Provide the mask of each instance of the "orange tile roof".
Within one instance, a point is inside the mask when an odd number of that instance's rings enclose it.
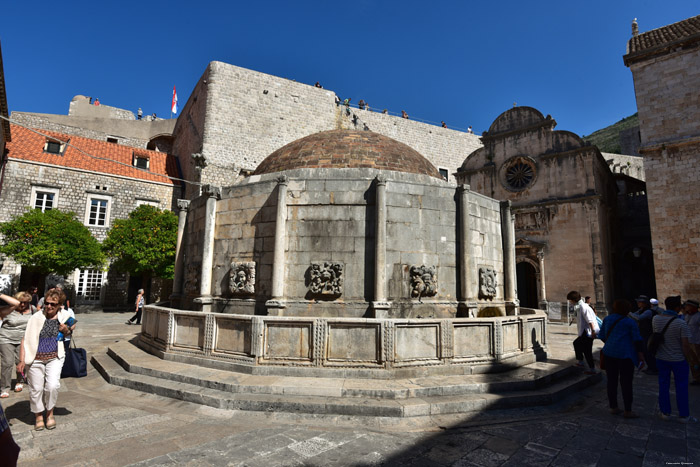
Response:
[[[667,51],[667,49],[672,49],[681,46],[685,43],[697,42],[700,38],[700,15],[662,27],[633,36],[628,42],[627,54],[623,57],[625,64],[628,66],[632,63]]]
[[[77,136],[42,130],[37,131],[70,144],[75,147],[67,146],[62,154],[53,154],[44,152],[44,148],[47,138],[26,128],[11,124],[12,141],[7,143],[8,157],[23,160],[48,164],[58,167],[72,168],[112,175],[122,176],[137,179],[172,184],[180,184],[167,177],[181,178],[175,156],[166,153],[126,146]],[[133,158],[135,152],[137,156],[149,158],[149,170],[141,170],[133,167]],[[91,155],[103,159],[97,159],[80,152],[77,148]]]

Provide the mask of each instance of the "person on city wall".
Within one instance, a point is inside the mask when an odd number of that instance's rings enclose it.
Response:
[[[31,304],[32,296],[27,292],[19,292],[14,297],[19,303],[10,313],[5,316],[0,327],[0,398],[5,398],[9,397],[13,370],[19,361],[20,349],[20,345],[26,329],[28,321],[36,310]],[[20,393],[23,389],[23,379],[21,374],[17,371],[17,378],[14,391]]]
[[[591,307],[586,304],[578,291],[572,291],[567,294],[567,299],[569,303],[577,313],[577,317],[578,337],[573,342],[578,367],[584,367],[584,357],[589,367],[586,371],[587,375],[595,373],[595,365],[592,353],[592,348],[593,342],[599,329],[595,314]]]
[[[62,290],[56,288],[48,291],[45,297],[44,306],[41,313],[34,314],[29,321],[20,348],[20,361],[17,365],[17,372],[24,373],[25,368],[29,385],[30,409],[35,415],[35,430],[39,431],[45,428],[50,430],[56,427],[54,412],[60,386],[60,376],[65,356],[64,346],[58,342],[60,332],[64,336],[72,334],[71,328],[64,323],[69,317],[69,312],[61,307],[67,298]],[[44,411],[46,411],[46,421],[44,421]]]
[[[671,373],[673,373],[675,384],[676,402],[679,413],[679,422],[684,423],[697,420],[690,416],[689,405],[689,366],[686,360],[691,352],[689,340],[690,330],[687,323],[678,317],[682,305],[681,296],[671,296],[665,299],[666,310],[661,314],[654,317],[652,324],[654,333],[663,333],[663,339],[656,353],[656,362],[659,371],[658,375],[659,391],[658,400],[661,418],[665,420],[670,418],[671,413],[670,390]]]
[[[618,380],[621,390],[624,407],[624,418],[638,418],[632,410],[633,394],[633,382],[634,370],[637,365],[644,362],[644,348],[638,326],[635,321],[628,317],[631,310],[631,304],[625,300],[615,300],[613,304],[613,313],[603,320],[598,336],[605,344],[601,352],[601,367],[604,367],[607,377],[607,392],[610,413],[615,415],[623,412],[618,406],[617,395]]]

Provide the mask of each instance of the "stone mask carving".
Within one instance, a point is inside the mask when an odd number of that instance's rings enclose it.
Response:
[[[425,296],[435,296],[437,293],[437,280],[435,268],[422,265],[420,266],[411,266],[410,271],[410,275],[411,297],[420,299]]]
[[[343,273],[344,265],[340,263],[324,262],[323,264],[319,263],[311,263],[309,270],[310,275],[309,292],[314,295],[335,296],[341,296],[343,289]]]
[[[497,274],[495,270],[490,268],[485,268],[483,267],[479,269],[479,294],[481,298],[493,299],[497,294]]]
[[[235,294],[253,294],[255,291],[255,262],[232,262],[231,266],[229,283],[231,292]]]

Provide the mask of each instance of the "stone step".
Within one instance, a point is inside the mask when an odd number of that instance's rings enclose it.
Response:
[[[588,376],[575,372],[543,388],[501,393],[478,393],[451,395],[410,396],[402,399],[378,397],[345,397],[342,392],[328,391],[328,387],[319,391],[315,384],[316,378],[310,378],[310,384],[298,386],[290,392],[283,390],[277,393],[233,392],[225,389],[232,386],[229,381],[218,389],[156,376],[129,372],[111,356],[120,354],[113,351],[109,355],[105,353],[93,355],[91,362],[109,383],[162,396],[223,409],[253,411],[337,415],[388,417],[414,417],[474,412],[487,410],[551,404],[576,391],[601,379],[600,375]],[[190,367],[190,377],[195,378],[202,369]],[[294,393],[306,387],[306,393]],[[248,385],[254,390],[262,385]],[[369,381],[362,381],[366,386]]]
[[[421,397],[492,393],[497,394],[517,391],[536,390],[581,372],[565,362],[538,362],[503,373],[471,375],[438,376],[389,380],[371,380],[344,378],[312,378],[252,375],[223,370],[199,367],[189,364],[163,360],[144,351],[128,342],[120,342],[108,347],[108,354],[128,372],[235,393],[266,394],[290,394],[316,396],[398,399]]]

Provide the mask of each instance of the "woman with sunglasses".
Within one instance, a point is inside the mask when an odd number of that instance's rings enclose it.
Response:
[[[20,302],[4,319],[0,327],[0,398],[5,398],[9,397],[13,370],[19,361],[20,349],[20,345],[26,329],[28,321],[36,310],[31,304],[32,296],[26,292],[19,292],[13,297]],[[23,376],[17,371],[17,381],[14,388],[14,392],[21,392],[23,388]]]
[[[22,374],[27,367],[26,375],[29,385],[30,409],[35,415],[35,430],[54,429],[56,424],[53,414],[60,386],[60,376],[65,356],[64,346],[58,342],[59,332],[65,336],[71,334],[71,329],[64,323],[69,317],[69,313],[61,307],[67,298],[61,289],[51,289],[46,294],[42,312],[34,314],[29,320],[20,348],[20,361],[17,365],[17,370]],[[44,422],[44,411],[46,411],[46,421]]]

